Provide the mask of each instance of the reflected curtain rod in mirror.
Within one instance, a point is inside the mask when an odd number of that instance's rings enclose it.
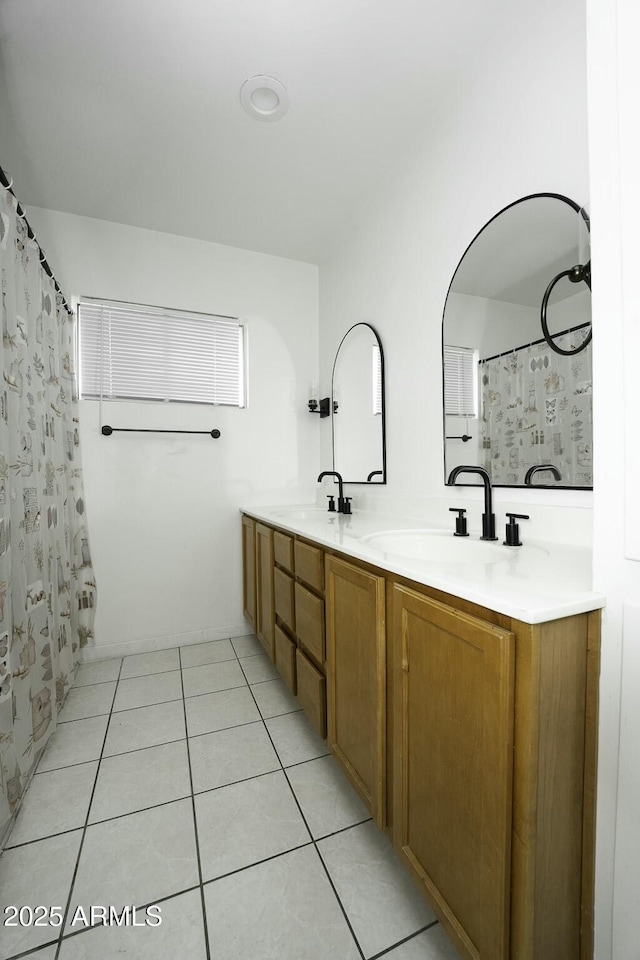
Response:
[[[583,206],[558,193],[542,193],[526,196],[502,209],[484,225],[467,247],[451,279],[443,314],[443,400],[445,480],[453,468],[464,461],[484,466],[497,486],[524,486],[527,470],[538,464],[553,463],[562,478],[549,477],[544,485],[579,490],[592,488],[592,401],[589,218]],[[469,442],[459,443],[460,434],[470,437]]]

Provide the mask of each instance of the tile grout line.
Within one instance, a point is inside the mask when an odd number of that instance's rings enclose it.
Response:
[[[435,920],[413,933],[369,958],[369,960],[379,960],[387,955],[392,951],[409,942],[428,930],[438,925],[438,921],[436,918]]]
[[[319,858],[337,902],[358,951],[362,960],[366,960],[362,949],[332,880],[318,849],[317,844],[291,783],[266,723],[266,719],[262,718],[265,730],[278,759],[283,774],[289,787],[292,796],[311,839],[311,842]],[[260,709],[256,700],[256,706]]]
[[[121,661],[120,667],[113,694],[113,698],[105,731],[101,750],[96,771],[94,782],[86,814],[80,842],[79,846],[64,913],[57,944],[54,960],[58,960],[62,945],[64,932],[67,920],[80,861],[86,835],[91,807],[95,793],[101,765],[103,751],[105,746],[118,687],[119,679],[123,661]]]
[[[184,682],[182,668],[182,661],[180,648],[178,648],[179,654],[180,672],[185,728],[187,756],[191,794],[191,800],[197,863],[204,939],[206,960],[211,960],[209,936],[205,901],[202,868],[199,841],[199,833],[196,812],[195,797],[193,785],[193,775],[190,751],[187,721],[186,699],[184,693]]]

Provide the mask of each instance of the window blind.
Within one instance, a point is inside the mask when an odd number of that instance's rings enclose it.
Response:
[[[446,415],[470,416],[477,417],[477,374],[476,351],[471,348],[444,345],[444,398]]]
[[[237,319],[128,304],[86,300],[79,303],[80,396],[86,399],[123,399],[189,402],[245,407],[244,325]]]
[[[373,403],[373,415],[382,415],[382,368],[380,348],[376,342],[373,346],[372,369]]]

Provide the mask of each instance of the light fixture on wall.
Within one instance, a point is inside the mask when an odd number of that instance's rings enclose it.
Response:
[[[243,107],[249,116],[263,122],[273,122],[281,119],[289,109],[289,98],[287,90],[280,80],[266,75],[258,75],[245,80],[240,90],[240,99]]]
[[[321,418],[324,418],[330,416],[330,400],[329,396],[318,401],[319,390],[317,383],[314,381],[309,384],[309,393],[308,408],[309,412],[319,414]]]

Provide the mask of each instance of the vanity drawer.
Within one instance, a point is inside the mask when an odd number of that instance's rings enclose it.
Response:
[[[274,566],[274,597],[275,613],[292,632],[295,632],[294,593],[294,581],[292,577],[278,568]]]
[[[276,665],[282,677],[294,696],[296,693],[296,646],[276,623],[274,632],[275,636],[275,659]]]
[[[295,589],[296,629],[298,640],[319,664],[325,663],[325,630],[324,601],[309,591],[301,584],[296,582]]]
[[[296,652],[297,696],[300,704],[315,728],[322,738],[326,738],[326,681],[324,676],[298,648]]]
[[[324,589],[324,558],[323,551],[304,542],[297,540],[295,542],[295,568],[297,576],[308,585],[321,593]]]
[[[294,573],[294,541],[292,537],[277,531],[274,534],[274,558],[276,563],[291,573]]]

